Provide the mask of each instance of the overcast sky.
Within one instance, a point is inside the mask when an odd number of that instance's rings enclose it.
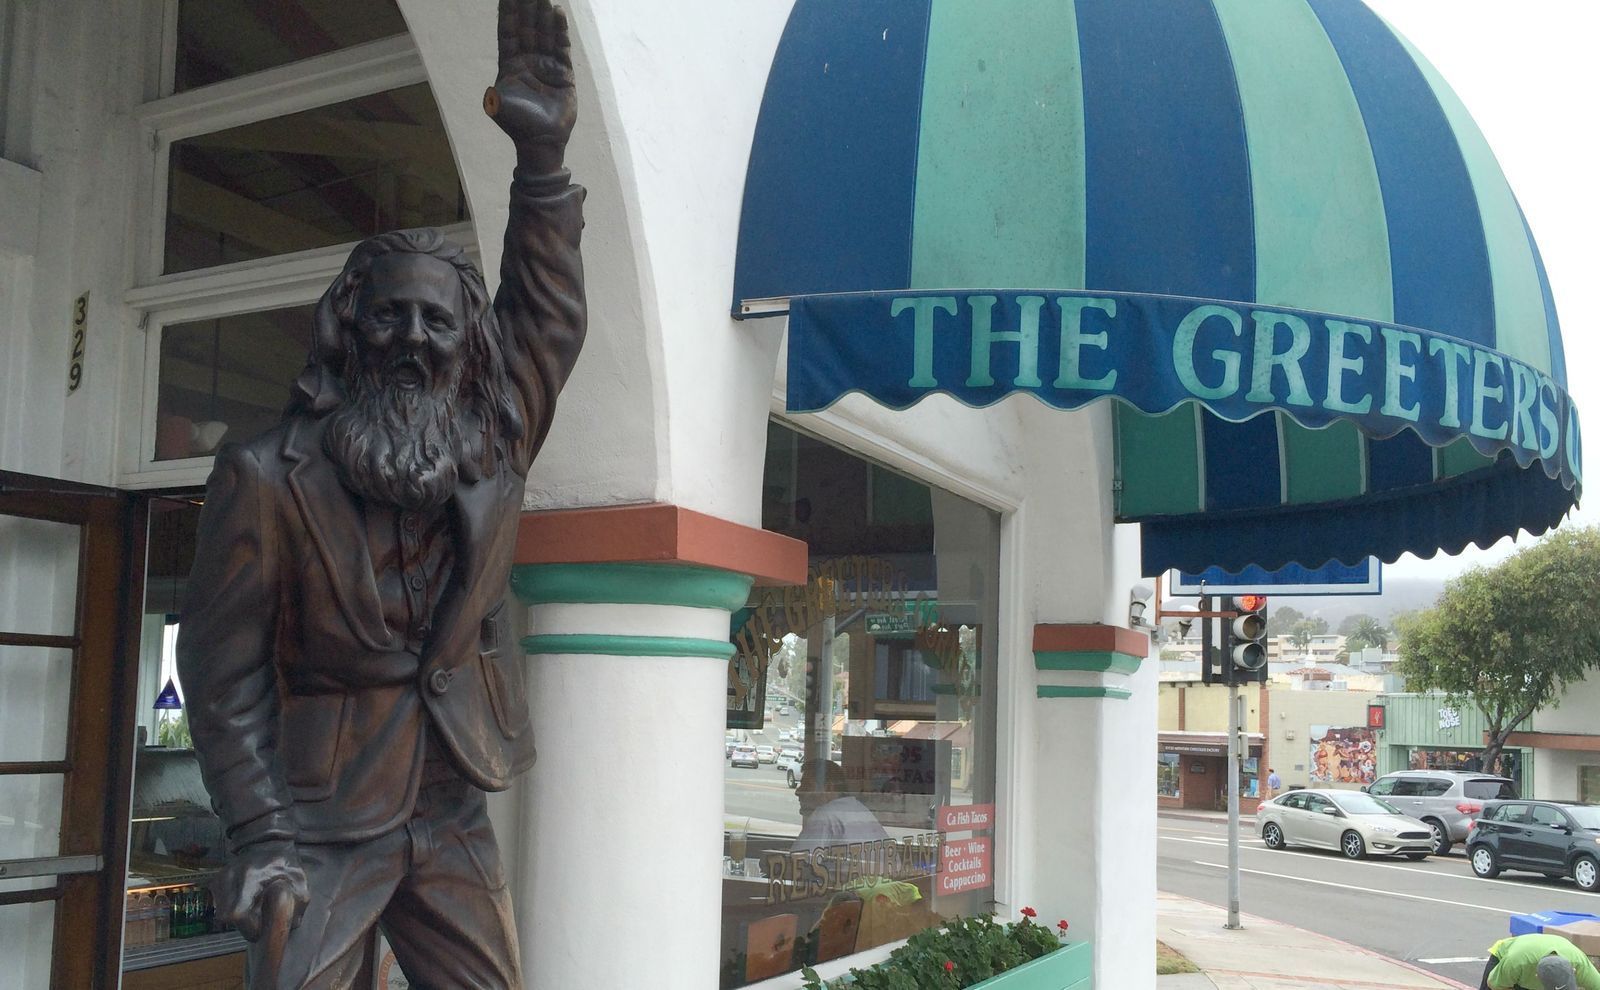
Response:
[[[1596,283],[1600,281],[1600,162],[1595,153],[1600,140],[1596,111],[1600,96],[1600,70],[1594,44],[1600,36],[1600,4],[1592,0],[1366,0],[1435,65],[1469,109],[1494,150],[1537,240],[1547,269],[1563,331],[1570,390],[1593,449],[1600,441],[1600,382],[1600,333],[1594,325]],[[1386,569],[1388,577],[1448,577],[1475,563],[1492,563],[1518,547],[1507,539],[1488,551],[1470,550],[1452,559],[1441,555],[1427,561],[1407,557]],[[1600,520],[1593,496],[1564,525],[1596,525]],[[1519,545],[1532,542],[1524,533]]]

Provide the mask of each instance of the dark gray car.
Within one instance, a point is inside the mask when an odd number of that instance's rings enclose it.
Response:
[[[1571,876],[1583,891],[1600,890],[1600,806],[1570,802],[1520,801],[1490,802],[1474,826],[1468,848],[1469,859],[1476,875],[1492,879],[1504,869],[1536,871],[1552,878]]]
[[[1433,850],[1436,855],[1445,855],[1456,842],[1463,842],[1468,838],[1469,823],[1479,815],[1486,801],[1519,798],[1514,783],[1510,779],[1480,772],[1434,770],[1407,770],[1386,774],[1365,790],[1397,807],[1401,812],[1428,825],[1433,834]]]

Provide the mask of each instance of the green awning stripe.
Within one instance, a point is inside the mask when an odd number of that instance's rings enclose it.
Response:
[[[1403,37],[1395,33],[1426,78],[1453,129],[1476,194],[1486,240],[1494,289],[1496,349],[1540,369],[1551,369],[1549,330],[1537,262],[1518,204],[1489,145],[1461,101],[1428,60]]]
[[[1279,414],[1281,433],[1281,460],[1284,479],[1284,502],[1292,504],[1315,503],[1353,497],[1362,494],[1365,462],[1364,441],[1358,429],[1345,420],[1319,430],[1306,429]]]
[[[1494,463],[1493,459],[1485,456],[1472,447],[1469,440],[1464,437],[1444,447],[1438,449],[1436,459],[1438,477],[1445,478],[1458,476],[1490,466]]]
[[[911,287],[935,288],[960,285],[1084,288],[1085,176],[1083,104],[1075,6],[1070,0],[1042,4],[1034,0],[987,0],[983,3],[934,0],[929,24],[913,221]],[[1054,57],[1040,57],[1041,39],[1057,50]],[[1016,331],[997,320],[994,331]]]
[[[1202,511],[1204,486],[1199,444],[1198,405],[1185,404],[1161,416],[1150,416],[1117,402],[1114,409],[1117,448],[1118,484],[1116,515],[1123,518],[1168,514],[1186,514]]]

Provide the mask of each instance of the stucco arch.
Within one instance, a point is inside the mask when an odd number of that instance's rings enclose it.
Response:
[[[576,181],[589,189],[583,249],[590,311],[589,339],[562,399],[546,445],[530,476],[526,508],[542,508],[661,501],[666,459],[666,402],[660,329],[651,274],[636,246],[643,243],[629,151],[618,118],[615,89],[589,4],[569,4],[576,75],[581,98],[579,120],[566,158]],[[513,155],[510,144],[481,110],[482,94],[496,76],[497,5],[491,0],[397,0],[421,56],[444,121],[476,228],[485,274],[492,289],[497,283]]]

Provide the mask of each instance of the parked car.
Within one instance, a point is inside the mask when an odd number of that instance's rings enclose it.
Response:
[[[759,760],[755,746],[739,745],[734,748],[731,759],[731,767],[746,767],[754,769],[759,767]]]
[[[1479,877],[1492,878],[1507,869],[1542,873],[1551,878],[1571,876],[1583,891],[1600,890],[1600,805],[1553,801],[1516,801],[1490,802],[1472,827],[1467,851],[1472,868]]]
[[[756,746],[756,754],[759,763],[773,763],[776,759],[776,752],[773,746],[764,744]]]
[[[1364,790],[1393,805],[1403,813],[1421,821],[1429,827],[1434,837],[1433,854],[1446,855],[1455,843],[1467,841],[1470,822],[1481,813],[1486,801],[1518,798],[1516,787],[1510,779],[1490,774],[1461,771],[1426,770],[1407,770],[1386,774]]]
[[[1301,789],[1284,794],[1259,805],[1256,821],[1264,843],[1273,850],[1298,845],[1337,850],[1352,859],[1363,858],[1370,854],[1403,855],[1414,860],[1424,859],[1432,849],[1433,834],[1424,823],[1402,814],[1393,806],[1380,799],[1358,791]]]

